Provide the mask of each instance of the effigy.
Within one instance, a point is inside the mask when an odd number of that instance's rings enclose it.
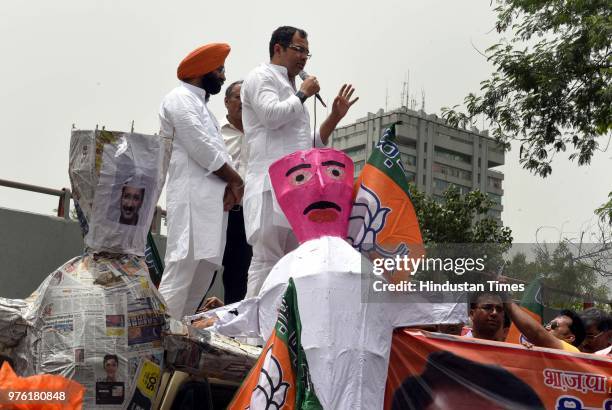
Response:
[[[144,257],[145,243],[157,201],[164,183],[171,150],[170,141],[160,136],[101,130],[73,130],[70,145],[69,171],[74,201],[86,248],[83,254],[65,263],[49,275],[27,300],[2,303],[2,322],[12,321],[13,336],[10,356],[19,375],[56,374],[72,379],[85,387],[84,408],[121,408],[133,405],[149,408],[155,391],[155,383],[142,384],[138,381],[158,379],[163,365],[162,333],[168,319],[164,302],[151,281]]]
[[[397,300],[380,303],[370,300],[363,282],[369,279],[372,263],[346,241],[349,217],[352,209],[353,163],[347,155],[334,149],[315,149],[307,151],[299,151],[282,158],[271,166],[269,173],[276,197],[300,244],[298,248],[286,255],[274,266],[257,297],[225,308],[235,312],[232,316],[224,312],[210,329],[239,337],[241,322],[245,336],[259,330],[259,335],[266,343],[257,363],[232,402],[231,408],[267,408],[284,403],[291,408],[382,408],[385,381],[392,336],[394,327],[436,323],[456,323],[464,320],[465,306],[454,303],[440,304],[433,310],[431,304],[412,300],[407,304]]]

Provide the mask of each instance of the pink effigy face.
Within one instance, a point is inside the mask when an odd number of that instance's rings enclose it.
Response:
[[[302,151],[298,151],[288,155],[273,163],[269,169],[270,178],[277,200],[293,229],[297,239],[301,243],[324,236],[335,236],[345,238],[347,234],[348,220],[352,206],[352,191],[354,166],[352,160],[344,153],[334,149],[325,148]]]

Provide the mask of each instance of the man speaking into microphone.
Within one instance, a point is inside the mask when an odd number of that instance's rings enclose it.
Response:
[[[243,203],[247,241],[253,246],[253,255],[248,274],[247,297],[256,296],[271,269],[282,256],[296,248],[298,244],[280,208],[275,202],[268,175],[268,167],[276,160],[292,152],[326,145],[332,132],[358,98],[351,99],[354,89],[350,84],[343,85],[333,102],[331,112],[313,136],[310,126],[310,118],[305,102],[320,91],[318,78],[302,73],[302,84],[297,88],[295,79],[304,69],[308,60],[311,56],[306,31],[294,27],[284,26],[276,29],[272,34],[269,45],[270,62],[261,64],[249,73],[244,81],[241,91],[243,124],[249,153],[245,183],[245,193]]]

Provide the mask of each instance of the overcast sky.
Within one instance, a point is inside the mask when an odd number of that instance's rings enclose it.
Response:
[[[320,79],[323,97],[330,101],[343,82],[353,82],[360,98],[341,125],[382,108],[398,108],[402,86],[409,72],[410,90],[420,104],[422,89],[426,97],[425,111],[440,115],[440,108],[460,103],[468,92],[478,90],[479,84],[493,69],[475,49],[484,50],[499,38],[493,28],[495,19],[489,1],[424,0],[418,1],[332,1],[286,2],[270,1],[248,2],[76,0],[37,1],[3,0],[0,4],[0,112],[2,116],[3,147],[0,151],[0,178],[54,188],[68,187],[68,151],[71,125],[87,130],[104,125],[107,129],[128,130],[133,120],[136,132],[155,133],[159,128],[157,113],[162,97],[177,85],[176,66],[189,51],[208,42],[228,42],[233,49],[226,62],[227,83],[244,77],[255,65],[268,60],[268,43],[271,32],[280,25],[293,25],[306,29],[313,57],[305,69]],[[505,173],[502,219],[511,228],[516,242],[534,242],[539,227],[538,240],[556,241],[562,235],[575,237],[594,222],[593,210],[603,202],[612,187],[612,148],[598,153],[590,167],[579,167],[562,154],[554,160],[552,176],[543,180],[519,168],[516,149],[506,155],[506,165],[498,169]],[[49,214],[58,205],[55,198],[0,187],[0,206]],[[211,107],[220,120],[225,116],[221,95],[211,99]]]

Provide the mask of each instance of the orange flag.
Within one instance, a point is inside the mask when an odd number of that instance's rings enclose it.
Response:
[[[257,362],[245,380],[228,408],[233,409],[251,409],[318,410],[322,408],[317,398],[311,382],[304,350],[301,346],[301,324],[299,316],[296,291],[294,281],[290,277],[288,287],[283,298],[275,328],[267,342]]]
[[[398,146],[395,142],[395,124],[387,128],[374,149],[355,184],[353,209],[349,222],[349,239],[357,250],[368,255],[370,259],[379,258],[392,258],[405,256],[416,259],[424,256],[423,240],[415,210],[410,197],[408,182]],[[396,272],[392,280],[408,279],[409,271]]]
[[[64,410],[81,409],[85,388],[77,382],[58,375],[42,374],[22,378],[15,373],[8,362],[4,362],[0,370],[0,409],[33,410]]]

